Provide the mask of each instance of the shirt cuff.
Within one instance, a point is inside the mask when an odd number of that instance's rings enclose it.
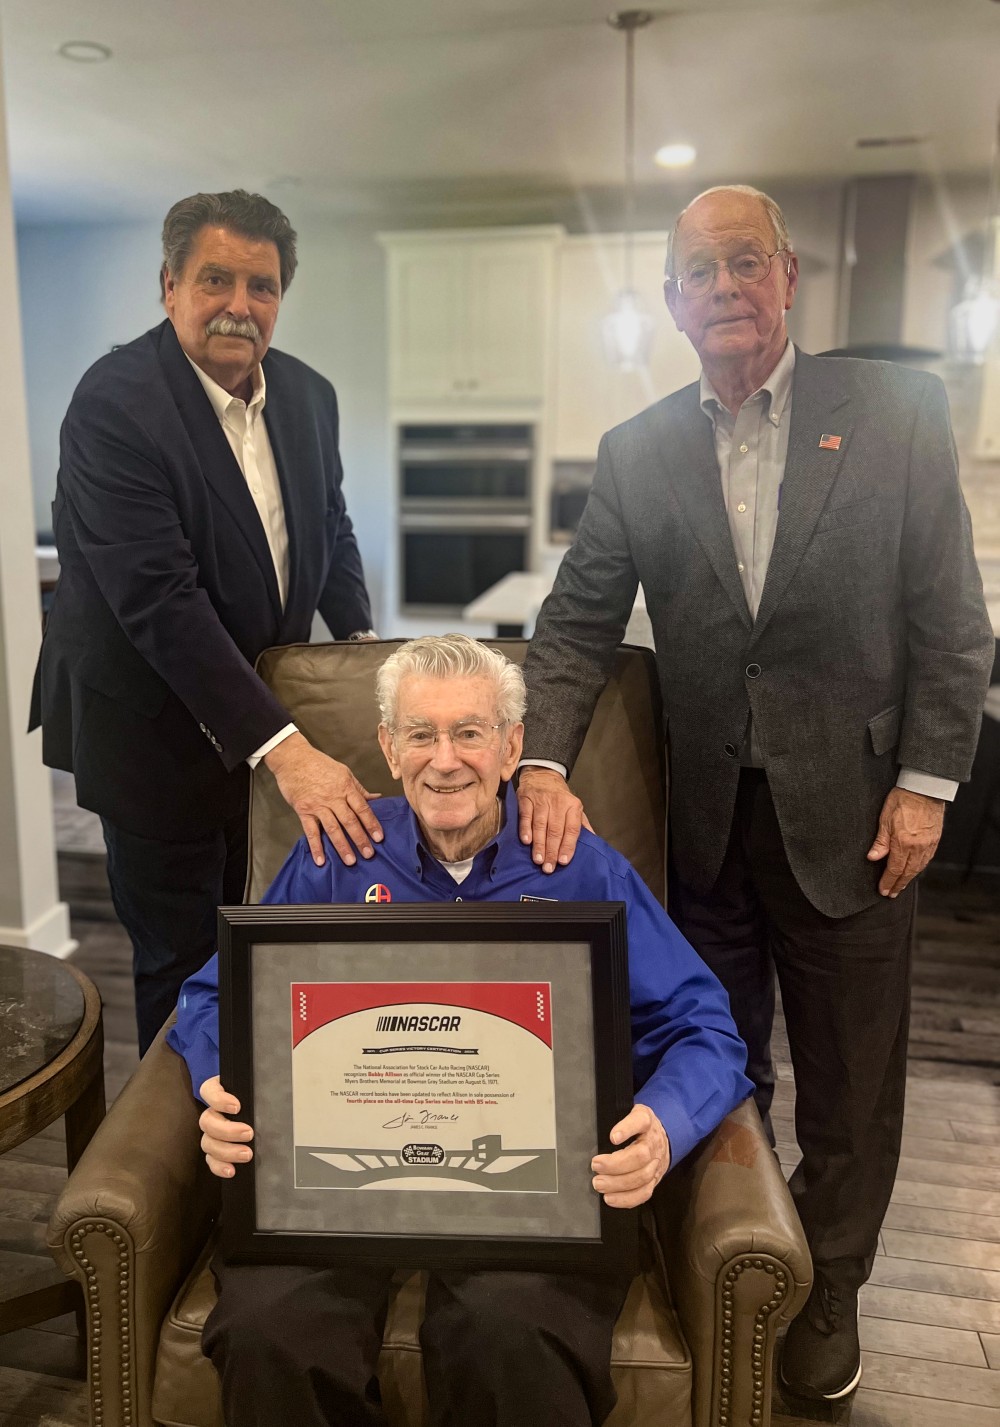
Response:
[[[527,758],[520,761],[517,766],[518,771],[526,767],[540,767],[549,769],[558,773],[565,778],[567,778],[567,770],[565,766],[557,762],[543,759]]]
[[[245,759],[251,769],[255,769],[264,756],[294,733],[299,731],[294,723],[289,723],[254,752]]]
[[[904,790],[950,802],[954,800],[959,786],[959,782],[903,767],[899,771],[896,786]]]

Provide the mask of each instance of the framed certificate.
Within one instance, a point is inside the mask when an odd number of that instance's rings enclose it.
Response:
[[[223,1251],[234,1261],[330,1262],[356,1258],[408,1267],[454,1265],[622,1271],[635,1256],[636,1214],[607,1207],[591,1186],[590,1158],[610,1146],[609,1131],[633,1105],[625,911],[621,903],[521,903],[239,907],[219,911],[221,1078],[255,1128],[254,1159],[223,1185]]]

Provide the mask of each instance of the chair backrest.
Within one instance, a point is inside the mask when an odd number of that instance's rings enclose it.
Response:
[[[596,831],[631,861],[661,903],[665,897],[666,772],[661,703],[654,658],[650,650],[621,646],[612,675],[601,696],[571,780]],[[369,791],[397,795],[402,788],[392,779],[376,739],[378,716],[374,690],[376,670],[402,640],[299,645],[264,651],[256,668],[312,744],[347,765]],[[247,902],[258,902],[301,832],[299,821],[282,799],[272,776],[262,765],[253,774],[250,816],[250,849]],[[520,665],[524,660],[528,641],[521,639],[486,640]]]

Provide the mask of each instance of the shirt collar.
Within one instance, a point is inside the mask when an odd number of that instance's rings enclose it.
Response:
[[[232,403],[236,402],[242,405],[242,401],[225,390],[190,358],[185,351],[185,356],[191,365],[210,401],[219,421],[223,422]],[[247,413],[255,416],[262,412],[266,397],[266,382],[262,368],[259,363],[251,375],[253,392],[250,402],[246,404]]]
[[[773,425],[778,426],[789,405],[792,389],[795,361],[795,347],[789,339],[777,363],[769,376],[751,396],[749,402],[762,393],[767,395],[769,419]],[[702,368],[699,387],[699,396],[701,408],[714,424],[719,414],[727,411]]]
[[[512,783],[502,784],[500,795],[503,805],[503,819],[500,829],[475,856],[469,876],[470,881],[478,871],[488,869],[490,877],[495,877],[499,869],[505,866],[524,851],[518,836],[518,805]],[[423,879],[428,861],[436,866],[441,865],[427,848],[417,819],[412,807],[408,807],[409,829],[407,839],[415,872]]]

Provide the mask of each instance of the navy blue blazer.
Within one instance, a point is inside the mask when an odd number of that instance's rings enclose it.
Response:
[[[85,374],[72,398],[60,435],[60,466],[52,515],[61,571],[36,672],[30,727],[42,726],[45,763],[74,772],[79,803],[131,831],[170,838],[198,837],[241,811],[248,790],[245,758],[289,721],[288,714],[252,670],[259,652],[270,646],[307,641],[317,608],[337,638],[372,624],[358,548],[343,497],[336,396],[329,381],[292,356],[271,349],[262,361],[268,389],[264,415],[281,484],[289,541],[289,591],[283,611],[267,537],[246,482],[201,384],[167,322],[102,358]]]

